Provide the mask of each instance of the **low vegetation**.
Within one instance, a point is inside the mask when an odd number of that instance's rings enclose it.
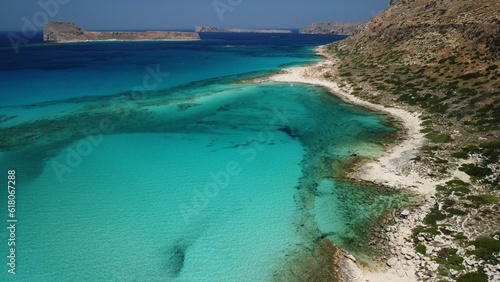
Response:
[[[339,79],[345,86],[350,86],[356,96],[374,103],[401,108],[422,114],[421,132],[425,135],[428,141],[411,161],[420,171],[421,177],[439,180],[452,179],[436,187],[435,203],[423,219],[422,225],[413,229],[412,238],[416,253],[439,265],[435,271],[422,267],[423,280],[434,281],[488,281],[487,265],[499,264],[500,244],[500,163],[500,70],[499,66],[500,50],[495,40],[498,29],[486,23],[486,18],[492,21],[498,21],[498,16],[494,13],[495,1],[481,0],[476,2],[464,1],[455,1],[452,9],[449,2],[410,1],[411,10],[404,4],[396,5],[361,28],[360,34],[328,46],[329,53],[337,60],[330,79]],[[457,27],[452,27],[458,17],[476,24]],[[477,265],[473,267],[466,263],[465,258],[477,261]],[[436,239],[447,243],[432,244]],[[460,179],[452,177],[460,174]],[[442,24],[449,21],[450,25]]]

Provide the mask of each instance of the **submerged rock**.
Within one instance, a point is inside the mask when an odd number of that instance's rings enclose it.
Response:
[[[170,249],[168,250],[167,255],[166,266],[167,270],[167,274],[170,278],[174,278],[179,276],[182,271],[184,264],[185,258],[185,254],[187,247],[188,246],[182,245],[175,245]]]

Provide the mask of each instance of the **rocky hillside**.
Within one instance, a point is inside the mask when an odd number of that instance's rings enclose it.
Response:
[[[340,23],[332,22],[330,23],[314,23],[305,28],[300,29],[299,32],[301,34],[319,34],[340,35],[350,35],[354,33],[356,29],[361,23]]]
[[[349,54],[349,58],[344,61],[344,70],[351,70],[373,82],[377,88],[395,96],[399,101],[422,106],[433,112],[454,116],[456,121],[472,129],[482,131],[499,130],[500,118],[498,111],[500,79],[498,65],[500,58],[500,2],[492,0],[469,1],[461,0],[442,0],[438,1],[420,0],[393,0],[393,5],[372,20],[359,26],[354,35],[337,45],[342,54]],[[380,79],[370,76],[373,70],[379,70]],[[435,89],[426,89],[431,86]]]
[[[94,41],[110,41],[114,40],[119,41],[136,41],[159,40],[196,40],[201,39],[197,33],[187,32],[170,32],[160,31],[138,32],[103,32],[87,31],[77,27],[74,23],[66,22],[48,22],[44,29],[43,35],[44,41],[53,42],[71,42]]]
[[[435,202],[419,226],[413,229],[413,236],[406,239],[413,241],[417,256],[403,256],[402,263],[409,259],[421,268],[417,275],[421,280],[436,281],[500,281],[500,261],[500,152],[500,2],[496,0],[392,0],[388,9],[369,21],[360,25],[349,38],[328,46],[328,50],[336,64],[325,77],[337,79],[355,95],[371,102],[422,113],[422,130],[427,136],[427,143],[409,165],[420,168],[421,177],[444,182],[436,187]],[[387,254],[386,260],[398,254]]]
[[[195,32],[210,32],[231,33],[292,33],[292,31],[291,30],[269,29],[251,29],[229,28],[222,28],[207,26],[198,26],[196,27],[195,28]]]

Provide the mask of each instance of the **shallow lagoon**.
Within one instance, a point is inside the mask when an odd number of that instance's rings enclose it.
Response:
[[[19,177],[18,204],[19,278],[41,281],[60,280],[76,277],[80,280],[108,280],[197,281],[270,280],[284,271],[288,256],[324,237],[355,253],[367,250],[366,233],[381,213],[397,204],[400,197],[393,193],[333,178],[349,163],[361,156],[376,156],[382,152],[382,145],[396,130],[388,125],[388,118],[342,102],[320,87],[272,83],[252,84],[240,83],[238,78],[253,77],[255,73],[200,81],[150,91],[132,100],[127,92],[104,96],[96,95],[74,100],[53,100],[49,104],[35,104],[30,107],[18,106],[23,111],[42,113],[48,107],[67,107],[48,116],[24,120],[20,117],[3,124],[1,169],[15,168]]]

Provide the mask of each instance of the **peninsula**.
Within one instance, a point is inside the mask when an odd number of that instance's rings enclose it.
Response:
[[[43,33],[43,39],[47,42],[58,42],[62,43],[67,42],[107,41],[160,41],[193,40],[199,40],[200,38],[198,33],[190,32],[156,31],[138,32],[130,32],[118,31],[108,32],[88,31],[80,28],[73,23],[69,22],[48,22],[45,26]]]
[[[292,31],[291,30],[271,29],[250,29],[228,28],[222,28],[207,26],[198,26],[196,27],[195,28],[195,32],[209,32],[230,33],[292,33]]]
[[[318,34],[339,35],[352,35],[360,24],[361,23],[347,23],[331,22],[329,23],[313,23],[306,27],[299,30],[299,34]]]

